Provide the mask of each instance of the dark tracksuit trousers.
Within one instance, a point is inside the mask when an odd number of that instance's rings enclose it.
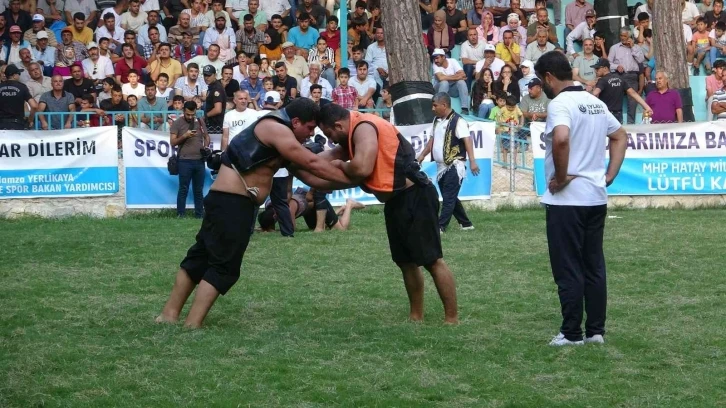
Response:
[[[275,212],[282,236],[290,237],[294,236],[294,226],[292,217],[290,213],[288,198],[288,177],[273,177],[273,180],[270,195],[271,204]]]
[[[438,182],[442,197],[441,212],[439,218],[439,226],[441,230],[445,231],[453,215],[454,217],[462,227],[467,227],[472,226],[472,222],[470,221],[462,204],[458,197],[461,185],[456,169],[453,165],[442,175]]]
[[[583,300],[586,314],[585,331],[586,336],[604,335],[605,327],[607,296],[605,261],[603,251],[603,237],[607,206],[568,206],[546,205],[546,226],[550,260],[554,280],[557,285],[563,320],[560,331],[568,340],[577,341],[584,339],[581,327],[583,316]]]

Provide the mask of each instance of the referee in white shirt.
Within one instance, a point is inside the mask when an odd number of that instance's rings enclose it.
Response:
[[[557,285],[563,319],[559,334],[550,341],[551,346],[579,345],[587,342],[604,343],[607,295],[605,261],[603,251],[603,237],[608,198],[606,189],[618,174],[626,152],[627,134],[603,102],[573,83],[571,66],[564,54],[554,51],[542,55],[535,66],[535,72],[542,82],[544,91],[550,100],[545,131],[545,176],[549,186],[541,201],[546,207],[546,227],[550,259],[554,280]],[[610,139],[609,149],[610,161],[606,171],[605,164],[606,137]],[[583,315],[583,299],[587,315],[584,340],[581,326]]]

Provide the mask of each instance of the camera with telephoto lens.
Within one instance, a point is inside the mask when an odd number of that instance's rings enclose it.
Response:
[[[213,150],[210,148],[203,148],[199,150],[202,156],[202,157],[206,162],[207,167],[210,169],[213,176],[217,174],[220,168],[222,163],[221,158],[222,150]]]

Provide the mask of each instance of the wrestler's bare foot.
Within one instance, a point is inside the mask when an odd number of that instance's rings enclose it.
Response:
[[[313,231],[315,233],[325,232],[325,229],[324,228],[322,229],[315,228]]]
[[[163,313],[161,314],[155,318],[155,323],[159,323],[157,324],[164,323],[177,323],[178,321],[178,316],[174,317],[175,316],[170,316]]]
[[[367,207],[363,204],[355,200],[351,199],[346,199],[346,206],[350,205],[351,207],[351,209],[363,209]]]
[[[446,325],[458,325],[459,323],[458,318],[445,318],[444,323]]]
[[[419,323],[423,321],[423,316],[419,314],[410,313],[409,318],[410,322]]]

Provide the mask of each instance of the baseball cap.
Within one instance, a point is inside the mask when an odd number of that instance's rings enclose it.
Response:
[[[225,14],[221,11],[220,11],[215,14],[215,20],[218,19],[224,19],[226,20]]]
[[[291,42],[289,41],[285,41],[281,46],[282,50],[283,49],[290,47],[292,47],[295,45]]]
[[[534,67],[534,63],[530,60],[525,60],[520,64],[522,68],[523,67],[528,67],[529,69],[533,69]]]
[[[89,50],[94,48],[98,48],[98,44],[92,41],[88,43],[87,48]]]
[[[496,52],[496,49],[494,45],[490,44],[487,43],[484,47],[484,52],[490,51],[492,52]]]
[[[585,16],[588,17],[592,17],[596,16],[596,13],[594,9],[590,9],[586,11]]]
[[[443,49],[437,48],[433,51],[432,56],[433,57],[440,56],[444,56],[446,55]]]
[[[264,103],[271,104],[275,104],[280,102],[281,101],[281,97],[278,91],[269,91],[267,93],[266,91]]]
[[[610,68],[610,64],[609,60],[604,58],[600,58],[597,62],[597,63],[591,66],[591,68],[598,69],[603,67],[608,68]]]
[[[35,14],[32,19],[33,22],[36,22],[45,21],[45,19],[43,15],[39,14]]]
[[[210,65],[206,65],[203,69],[203,75],[206,76],[216,75],[216,69],[214,66]]]
[[[44,31],[39,31],[36,35],[36,39],[38,40],[43,39],[47,39],[49,38],[47,33]]]
[[[10,28],[9,32],[12,33],[16,33],[14,32],[21,33],[22,33],[22,31],[20,27],[16,25],[14,25]]]
[[[538,78],[533,78],[528,84],[528,88],[531,88],[535,86],[541,86],[542,84],[541,80]]]
[[[60,31],[62,32],[67,32],[72,33],[71,27],[67,26]]]
[[[19,74],[25,70],[21,69],[16,66],[17,65],[11,64],[9,65],[8,65],[5,71],[6,78],[7,77],[9,77],[13,75]]]

